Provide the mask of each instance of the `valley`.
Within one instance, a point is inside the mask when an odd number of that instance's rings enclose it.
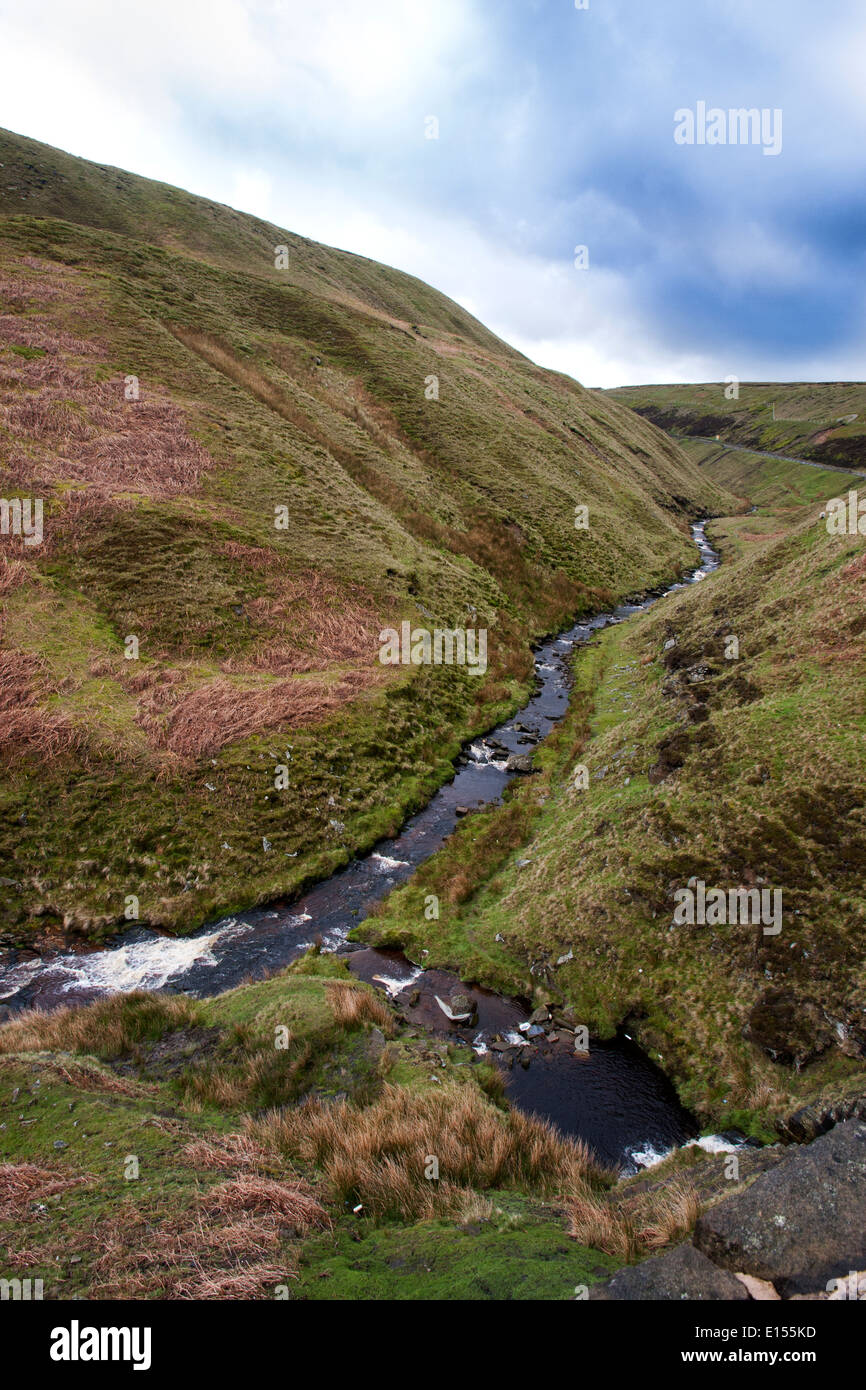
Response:
[[[854,1255],[833,1227],[809,1271],[800,1246],[746,1259],[738,1242],[765,1187],[809,1221],[800,1173],[820,1192],[866,1112],[866,739],[866,562],[858,530],[831,531],[820,513],[858,484],[855,422],[813,429],[859,404],[858,386],[744,388],[742,409],[711,416],[702,387],[592,391],[532,363],[422,281],[194,196],[0,131],[0,490],[8,505],[40,500],[40,544],[9,522],[0,541],[0,1212],[4,1267],[43,1279],[51,1298],[633,1298],[645,1278],[739,1298],[744,1276],[772,1284],[774,1297],[820,1293]],[[682,893],[774,902],[772,920],[677,915]],[[412,656],[416,632],[463,635],[463,661]],[[807,432],[766,425],[767,394],[809,414]]]

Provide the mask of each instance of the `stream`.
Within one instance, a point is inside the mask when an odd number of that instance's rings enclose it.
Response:
[[[521,1109],[551,1119],[565,1134],[586,1140],[602,1160],[630,1173],[698,1135],[697,1124],[679,1102],[671,1082],[623,1032],[613,1041],[592,1040],[588,1054],[575,1053],[573,1042],[530,1022],[531,1004],[463,984],[449,972],[425,969],[398,953],[356,946],[346,941],[349,933],[387,893],[410,878],[416,868],[440,847],[467,810],[498,802],[516,773],[506,770],[509,756],[531,752],[550,732],[567,711],[572,653],[601,629],[626,620],[666,595],[701,580],[720,563],[700,520],[690,528],[699,552],[699,567],[664,590],[583,621],[535,649],[536,688],[530,701],[509,720],[466,746],[457,760],[454,777],[402,829],[296,900],[275,902],[216,921],[185,937],[171,937],[141,926],[124,932],[111,947],[42,954],[21,950],[0,951],[0,1003],[12,1011],[33,1006],[45,1010],[134,989],[169,990],[199,996],[213,995],[286,966],[317,940],[323,950],[345,953],[353,973],[387,991],[413,1026],[481,1054],[497,1055],[503,1067],[509,1099]],[[458,991],[471,1000],[472,1023],[449,1020],[439,1003]]]

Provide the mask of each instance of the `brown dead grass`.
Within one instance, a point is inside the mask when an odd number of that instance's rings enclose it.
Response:
[[[296,1233],[305,1234],[312,1230],[329,1228],[331,1224],[329,1217],[309,1186],[301,1180],[283,1181],[247,1173],[212,1188],[202,1199],[203,1205],[211,1218],[235,1217],[241,1214],[273,1218]]]
[[[86,1175],[71,1175],[67,1172],[43,1167],[30,1163],[16,1164],[9,1163],[0,1165],[0,1220],[21,1221],[29,1215],[31,1206],[35,1203],[45,1201],[89,1180]]]
[[[0,1053],[41,1052],[78,1052],[107,1058],[127,1055],[145,1038],[194,1024],[199,1020],[194,1004],[184,997],[152,994],[142,991],[132,991],[79,1006],[70,1006],[46,1014],[34,1009],[22,1012],[9,1022],[0,1026]]]
[[[664,1189],[623,1198],[615,1192],[606,1196],[593,1192],[583,1183],[567,1202],[569,1234],[581,1243],[624,1260],[630,1260],[684,1240],[693,1228],[701,1209],[699,1196],[691,1179],[676,1180]]]
[[[52,1064],[46,1068],[60,1079],[79,1090],[123,1096],[134,1099],[140,1099],[144,1097],[155,1097],[160,1094],[158,1086],[125,1078],[83,1061],[76,1061],[73,1065]]]
[[[196,1140],[181,1151],[181,1157],[196,1167],[223,1167],[226,1160],[239,1159],[245,1170],[199,1194],[194,1206],[177,1215],[155,1221],[129,1202],[114,1218],[97,1226],[94,1245],[102,1252],[95,1265],[94,1296],[126,1299],[158,1296],[185,1299],[247,1299],[273,1297],[275,1288],[294,1276],[295,1254],[285,1252],[284,1243],[330,1227],[331,1220],[310,1186],[298,1177],[277,1180],[248,1170],[262,1160],[262,1151],[242,1135]]]
[[[328,1229],[332,1222],[310,1185],[295,1175],[268,1177],[250,1168],[269,1159],[267,1153],[243,1135],[222,1135],[194,1140],[179,1152],[181,1161],[194,1168],[236,1168],[227,1179],[199,1192],[185,1209],[167,1212],[155,1206],[139,1206],[133,1198],[125,1199],[110,1217],[100,1216],[75,1228],[75,1244],[41,1244],[27,1238],[26,1224],[33,1219],[33,1205],[92,1179],[26,1163],[0,1166],[0,1219],[16,1222],[18,1240],[6,1250],[7,1263],[14,1268],[53,1266],[59,1254],[67,1256],[74,1250],[92,1262],[88,1296],[109,1298],[246,1299],[274,1297],[276,1287],[295,1277],[296,1251],[292,1244],[312,1232]]]
[[[282,1215],[244,1213],[242,1221],[222,1221],[206,1209],[208,1194],[204,1194],[201,1203],[177,1216],[154,1219],[128,1202],[113,1219],[99,1223],[93,1233],[94,1247],[102,1251],[95,1264],[91,1295],[98,1298],[127,1299],[158,1297],[196,1300],[218,1298],[249,1299],[273,1297],[274,1287],[294,1277],[293,1259],[282,1255],[280,1230],[285,1224]]]
[[[34,751],[48,759],[74,749],[83,750],[88,740],[85,731],[76,728],[62,711],[48,709],[44,702],[52,692],[53,688],[42,665],[36,657],[14,649],[1,649],[0,654],[0,757],[18,756],[24,752]]]
[[[218,677],[192,690],[162,689],[157,697],[152,690],[146,692],[139,704],[137,719],[156,748],[165,748],[183,758],[194,759],[211,755],[227,744],[242,740],[262,731],[284,725],[297,727],[321,720],[362,691],[384,679],[381,667],[376,670],[351,670],[332,682],[303,679],[280,681],[250,687]]]
[[[269,575],[274,593],[251,600],[246,607],[252,621],[280,634],[268,639],[242,657],[231,657],[222,663],[223,671],[262,671],[280,676],[324,669],[333,663],[362,662],[369,665],[378,657],[378,634],[383,626],[370,595],[358,585],[342,584],[317,571],[288,572],[284,558],[272,549],[229,542],[220,547],[221,554],[249,569]]]
[[[10,559],[0,552],[0,599],[28,580],[28,567],[22,560],[15,558]]]
[[[361,985],[339,980],[329,980],[326,984],[326,997],[336,1022],[342,1027],[350,1029],[369,1023],[379,1027],[389,1037],[394,1036],[395,1026],[393,1015],[384,1002]]]
[[[250,1136],[241,1133],[193,1140],[182,1149],[180,1155],[181,1161],[198,1170],[261,1172],[269,1170],[273,1163],[273,1156],[264,1146],[254,1141]]]
[[[335,1201],[362,1205],[366,1214],[377,1218],[427,1219],[459,1210],[469,1190],[519,1185],[548,1193],[602,1176],[584,1145],[564,1139],[552,1126],[517,1111],[505,1115],[469,1087],[448,1086],[437,1092],[418,1094],[386,1083],[376,1102],[362,1109],[345,1101],[309,1100],[290,1111],[270,1111],[265,1117],[248,1121],[248,1132],[267,1147],[322,1170]],[[431,1155],[439,1159],[439,1180],[433,1182],[424,1175]]]
[[[106,502],[114,492],[133,493],[159,499],[196,490],[203,474],[216,466],[207,451],[190,436],[184,415],[176,405],[142,385],[138,402],[125,400],[123,378],[96,381],[92,365],[95,359],[107,360],[107,348],[95,337],[84,339],[69,334],[56,319],[56,312],[82,298],[84,286],[56,269],[44,275],[26,274],[23,265],[0,272],[0,296],[13,312],[0,314],[0,442],[0,474],[4,486],[33,487],[44,493],[60,481],[84,484],[94,493],[90,505]],[[29,358],[15,353],[16,346],[43,354]]]

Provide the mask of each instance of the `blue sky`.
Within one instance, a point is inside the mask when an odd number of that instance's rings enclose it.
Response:
[[[588,385],[740,379],[866,379],[866,5],[857,0],[593,0],[582,10],[571,0],[154,0],[128,7],[111,0],[0,0],[0,124],[100,162],[113,163],[257,213],[292,230],[409,270],[454,297],[536,361],[568,372]],[[754,144],[676,144],[675,112],[708,107],[781,111],[781,150],[771,156]],[[574,267],[576,246],[588,247],[588,270]],[[438,139],[425,138],[431,115],[438,120]]]

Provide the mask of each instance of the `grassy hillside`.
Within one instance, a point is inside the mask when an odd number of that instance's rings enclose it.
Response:
[[[540,775],[522,781],[503,808],[467,817],[450,841],[362,931],[429,950],[428,963],[453,962],[478,978],[570,1002],[596,1033],[622,1022],[653,1051],[706,1121],[773,1137],[772,1122],[807,1102],[819,1109],[862,1093],[864,1081],[864,864],[863,545],[815,526],[815,471],[751,458],[727,481],[736,493],[762,499],[753,513],[719,521],[714,533],[729,557],[722,571],[634,622],[610,629],[579,657],[572,713],[537,755]],[[312,952],[286,971],[206,1001],[139,993],[0,1025],[0,1249],[5,1277],[43,1278],[46,1298],[345,1299],[572,1299],[617,1268],[682,1241],[703,1211],[747,1185],[779,1151],[741,1149],[739,1181],[730,1181],[723,1155],[685,1147],[651,1172],[615,1184],[582,1148],[506,1106],[496,1067],[421,1031],[348,971],[344,961]],[[772,939],[743,928],[671,928],[671,890],[694,872],[710,883],[769,881],[784,888],[784,930]],[[742,639],[739,660],[725,664],[720,648],[731,631]],[[425,921],[422,904],[428,891],[440,894],[441,921]],[[589,791],[572,785],[578,760],[591,768]],[[440,1160],[439,1178],[426,1176],[431,1153]]]
[[[866,383],[740,383],[738,400],[725,399],[725,382],[705,384],[625,387],[599,393],[626,405],[673,435],[711,437],[717,436],[723,441],[811,460],[833,467],[866,469]]]
[[[687,517],[732,510],[732,499],[660,432],[619,405],[530,363],[445,297],[403,273],[313,243],[206,200],[0,132],[0,497],[44,500],[44,543],[29,548],[18,535],[0,536],[0,836],[2,940],[51,941],[70,931],[100,938],[124,924],[129,897],[139,899],[139,921],[184,929],[220,911],[291,891],[337,867],[416,808],[445,776],[461,739],[501,717],[527,688],[530,640],[577,613],[672,576],[691,561]],[[378,631],[406,619],[416,624],[489,628],[489,668],[483,679],[457,667],[392,669],[378,663]],[[589,531],[574,529],[576,506],[589,506]],[[276,767],[289,767],[288,787],[274,789]],[[275,248],[286,246],[289,268],[276,269]]]
[[[438,892],[449,905],[438,924],[422,924],[430,963],[468,964],[482,979],[571,1004],[592,1032],[609,1033],[622,1023],[650,1048],[705,1120],[764,1128],[793,1106],[866,1080],[866,813],[863,789],[866,784],[866,556],[862,537],[830,537],[819,518],[820,502],[838,491],[838,475],[746,455],[739,474],[723,457],[725,485],[756,500],[756,511],[710,528],[729,558],[721,570],[629,623],[610,629],[576,657],[576,691],[568,717],[536,757],[541,773],[518,788],[503,808],[471,816],[443,850],[359,929],[364,935],[417,948],[423,894]],[[764,886],[782,891],[782,931],[770,937],[758,926],[673,926],[674,893],[693,877],[723,889]],[[578,764],[589,769],[588,790],[574,784]]]
[[[830,497],[847,497],[850,490],[860,485],[860,478],[847,470],[824,468],[817,465],[805,467],[782,458],[774,458],[752,451],[722,446],[714,442],[686,438],[681,447],[714,482],[732,491],[745,504],[739,513],[713,522],[713,536],[725,556],[741,555],[758,541],[777,539],[806,518],[819,514]]]

